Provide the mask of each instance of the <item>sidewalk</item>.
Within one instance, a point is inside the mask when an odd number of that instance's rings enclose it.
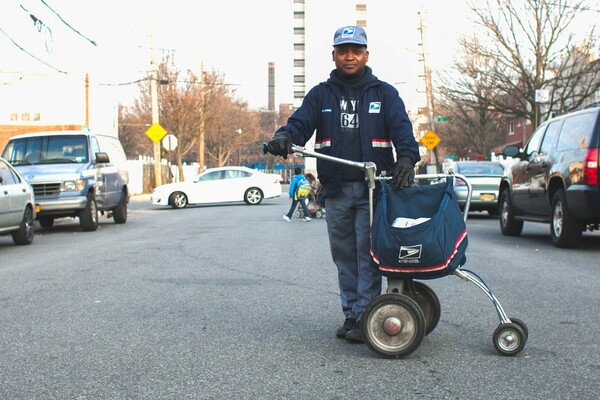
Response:
[[[144,193],[140,194],[135,194],[131,195],[130,200],[130,202],[151,202],[151,194],[149,193]]]

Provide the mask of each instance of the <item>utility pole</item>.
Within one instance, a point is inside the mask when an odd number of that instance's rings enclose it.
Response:
[[[159,124],[158,100],[157,85],[158,71],[154,56],[154,50],[151,46],[151,95],[152,117],[152,125]],[[162,177],[160,141],[154,143],[154,159],[155,187],[156,187],[162,184]]]
[[[198,160],[200,169],[200,173],[204,171],[205,163],[205,121],[204,98],[204,81],[205,77],[204,68],[202,62],[200,73],[200,108],[199,112],[200,116],[200,122],[198,142]]]
[[[423,23],[423,11],[418,11],[419,19],[419,28],[421,43],[419,44],[421,47],[421,53],[420,53],[422,64],[423,62],[424,73],[423,77],[425,81],[427,109],[427,121],[429,130],[435,133],[435,125],[433,115],[434,111],[433,98],[433,93],[431,77],[431,71],[428,65],[425,45],[424,34],[425,27]],[[434,150],[429,150],[429,162],[428,169],[435,169],[433,173],[437,172],[437,165],[436,154]]]

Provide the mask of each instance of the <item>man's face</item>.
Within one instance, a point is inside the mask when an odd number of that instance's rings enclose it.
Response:
[[[332,55],[338,72],[345,76],[354,76],[362,74],[368,60],[369,53],[366,47],[352,44],[343,45],[335,46]]]

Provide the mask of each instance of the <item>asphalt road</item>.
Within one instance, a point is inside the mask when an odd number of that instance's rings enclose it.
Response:
[[[335,326],[343,320],[339,305],[336,272],[329,256],[325,220],[284,222],[282,216],[290,204],[286,197],[264,201],[260,206],[232,205],[193,207],[182,210],[152,207],[146,195],[133,198],[127,224],[116,225],[104,217],[97,232],[82,232],[73,220],[63,220],[50,230],[38,230],[32,246],[16,247],[8,236],[0,236],[0,399],[501,399],[596,399],[600,374],[599,319],[600,234],[585,234],[583,246],[576,250],[554,249],[546,225],[526,224],[522,237],[510,238],[500,235],[497,220],[474,212],[468,221],[469,245],[465,267],[483,276],[509,315],[520,318],[528,324],[529,338],[525,349],[515,357],[500,356],[492,345],[492,333],[499,322],[492,304],[476,286],[451,276],[425,282],[439,297],[443,310],[438,326],[407,359],[385,359],[362,346],[334,338]]]

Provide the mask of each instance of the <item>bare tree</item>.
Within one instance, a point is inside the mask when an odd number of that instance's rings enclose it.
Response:
[[[246,143],[254,141],[260,135],[259,122],[257,116],[249,111],[246,102],[236,98],[234,90],[226,84],[223,75],[213,71],[204,78],[204,112],[205,151],[210,163],[217,166],[229,165],[230,159],[234,158],[236,162],[240,164],[241,151]],[[238,156],[232,157],[237,150]]]
[[[489,99],[492,110],[508,115],[524,117],[533,122],[534,127],[553,113],[578,108],[585,104],[600,87],[600,62],[593,61],[592,52],[597,42],[594,26],[590,26],[584,38],[577,38],[572,28],[577,17],[588,9],[586,0],[486,0],[484,6],[481,1],[472,2],[470,6],[478,23],[488,35],[488,41],[464,42],[464,47],[480,59],[493,59],[492,69],[479,72],[487,74],[488,89],[496,95]],[[542,109],[536,99],[537,89],[547,89],[551,94],[548,104]],[[483,100],[482,94],[474,91],[468,94]]]
[[[462,39],[462,51],[452,69],[452,73],[441,77],[438,93],[439,97],[436,108],[438,114],[451,116],[449,124],[439,124],[436,129],[444,138],[444,148],[462,158],[473,158],[477,154],[488,155],[492,148],[504,142],[503,115],[495,109],[494,103],[500,95],[494,90],[490,72],[496,69],[496,61],[492,58],[485,58],[470,50],[481,45],[476,37],[469,40]]]
[[[218,72],[205,73],[202,85],[198,76],[189,70],[184,74],[176,67],[171,57],[166,56],[158,66],[158,88],[159,122],[168,132],[177,138],[178,145],[170,154],[165,150],[162,155],[172,157],[179,169],[179,175],[183,177],[183,160],[199,159],[197,143],[200,139],[200,132],[204,129],[205,151],[212,165],[221,166],[228,163],[233,154],[237,151],[236,163],[240,161],[242,151],[247,143],[255,141],[261,135],[257,115],[248,111],[246,103],[234,97],[235,93],[225,81],[224,76]],[[122,110],[120,134],[129,155],[152,154],[152,142],[144,134],[151,121],[151,94],[148,80],[140,83],[140,95],[132,107]]]

